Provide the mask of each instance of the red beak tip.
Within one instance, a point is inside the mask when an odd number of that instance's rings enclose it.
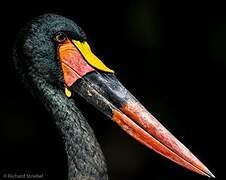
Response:
[[[208,175],[208,177],[211,178],[216,178],[213,173],[212,174],[209,170]]]

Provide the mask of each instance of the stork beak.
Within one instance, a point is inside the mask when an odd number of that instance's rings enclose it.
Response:
[[[154,117],[142,106],[139,102],[117,79],[112,70],[108,69],[91,51],[88,45],[84,43],[67,41],[59,46],[59,53],[64,75],[65,83],[67,87],[66,95],[70,96],[71,91],[78,94],[95,107],[115,122],[125,131],[135,139],[149,148],[182,166],[202,175],[210,177],[215,177],[208,169],[205,165],[200,162],[183,144],[178,140]],[[100,72],[95,70],[97,69],[101,70]]]
[[[72,85],[71,89],[77,93],[115,122],[125,131],[134,138],[151,149],[171,160],[193,171],[206,176],[211,177],[215,177],[188,149],[180,142],[156,119],[141,105],[138,101],[117,79],[114,74],[106,73],[101,73],[94,71],[84,76]]]

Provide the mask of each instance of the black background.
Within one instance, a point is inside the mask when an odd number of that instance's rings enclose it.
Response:
[[[165,126],[181,141],[216,175],[217,179],[223,179],[223,164],[224,151],[225,91],[226,57],[226,16],[224,3],[215,2],[172,2],[140,0],[111,1],[99,2],[101,1],[66,1],[33,1],[17,4],[10,2],[1,5],[1,21],[0,80],[1,84],[0,93],[0,176],[5,173],[16,174],[44,174],[44,179],[65,179],[67,174],[66,159],[62,143],[52,121],[42,106],[35,102],[19,81],[13,66],[11,54],[16,34],[27,21],[38,15],[45,13],[55,13],[63,15],[77,22],[87,34],[89,43],[96,55],[115,71],[118,78],[144,105]],[[81,108],[93,128],[107,160],[109,176],[112,180],[139,179],[206,179],[206,178],[189,171],[156,154],[131,138],[116,125],[92,107],[81,102]]]

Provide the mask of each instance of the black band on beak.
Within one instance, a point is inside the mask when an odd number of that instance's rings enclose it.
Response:
[[[87,101],[119,125],[124,130],[130,135],[140,142],[156,152],[177,163],[189,169],[205,176],[214,177],[210,171],[178,140],[156,119],[142,106],[139,102],[117,79],[114,74],[108,73],[101,73],[94,71],[85,75],[73,84],[70,89],[81,96]]]

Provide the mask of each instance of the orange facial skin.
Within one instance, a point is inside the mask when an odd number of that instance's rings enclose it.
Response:
[[[63,72],[64,79],[66,86],[70,87],[72,84],[80,78],[82,77],[89,72],[95,71],[94,70],[86,61],[82,55],[71,41],[67,39],[67,40],[60,44],[59,43],[58,50],[58,54],[61,64]]]

